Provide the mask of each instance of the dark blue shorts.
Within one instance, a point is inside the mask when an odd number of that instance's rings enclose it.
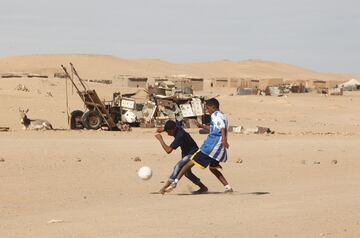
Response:
[[[218,161],[201,152],[199,149],[190,159],[193,163],[203,169],[204,169],[209,166],[211,168],[209,169],[215,168],[222,169],[222,168]]]

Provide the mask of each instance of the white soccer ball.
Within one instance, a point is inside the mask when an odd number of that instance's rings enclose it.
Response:
[[[152,172],[151,168],[147,167],[148,166],[145,166],[141,167],[138,171],[138,175],[141,179],[146,180],[150,179],[152,176]]]

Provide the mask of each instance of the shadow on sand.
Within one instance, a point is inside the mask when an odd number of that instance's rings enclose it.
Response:
[[[269,195],[272,193],[268,192],[256,192],[242,193],[235,191],[232,193],[217,192],[213,192],[209,191],[209,192],[201,194],[191,193],[167,193],[164,195],[171,195],[182,196],[186,196],[193,195],[191,196],[206,195],[227,195],[231,196],[236,195],[254,195],[258,196],[265,195]],[[158,192],[152,192],[149,194],[161,194]]]

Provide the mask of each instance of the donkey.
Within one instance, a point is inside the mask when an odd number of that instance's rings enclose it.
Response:
[[[52,130],[53,128],[51,124],[51,123],[46,120],[38,119],[29,119],[26,114],[29,110],[30,109],[24,110],[19,109],[21,120],[21,124],[23,124],[24,128],[22,129],[27,130],[27,129],[34,130]]]

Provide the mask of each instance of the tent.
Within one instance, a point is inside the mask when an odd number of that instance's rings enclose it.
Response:
[[[343,89],[349,91],[356,90],[360,90],[360,81],[359,81],[355,79],[350,79],[350,80],[344,83],[339,85],[340,88],[345,88]]]

